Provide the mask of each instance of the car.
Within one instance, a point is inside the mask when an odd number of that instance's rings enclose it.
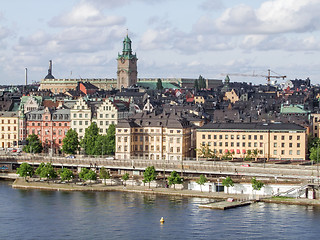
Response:
[[[106,157],[106,160],[114,160],[114,157]]]
[[[250,167],[250,164],[243,164],[240,166],[245,167]]]
[[[76,157],[74,155],[70,155],[65,158],[75,159],[74,158]]]

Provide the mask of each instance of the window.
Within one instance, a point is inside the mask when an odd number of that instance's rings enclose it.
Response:
[[[248,139],[251,140],[251,135],[248,135]]]
[[[228,142],[225,142],[225,147],[228,147]]]
[[[285,136],[282,135],[281,138],[281,140],[285,140]]]
[[[244,135],[242,135],[242,139],[245,140],[246,138],[246,136]]]
[[[73,125],[77,125],[77,121],[73,121]]]
[[[244,146],[246,145],[244,141],[242,144],[242,147],[246,147]]]
[[[292,155],[292,150],[289,150],[289,155]]]
[[[177,147],[177,152],[180,153],[180,147]]]
[[[263,135],[260,135],[260,140],[263,140]]]
[[[80,125],[82,125],[82,121],[80,119],[79,124]]]
[[[254,135],[254,140],[257,140],[257,135]]]
[[[127,142],[127,137],[124,137],[124,142]]]
[[[281,147],[284,148],[285,147],[285,143],[281,143]]]
[[[297,155],[300,155],[300,150],[297,150]]]
[[[274,136],[274,140],[277,140],[277,136]]]
[[[219,139],[222,139],[222,135],[219,135]]]
[[[273,153],[275,155],[277,155],[277,150],[274,150]]]
[[[297,140],[300,140],[300,136],[297,136]]]
[[[277,147],[277,143],[274,143],[274,147]]]
[[[208,135],[208,139],[211,139],[211,135]]]
[[[234,139],[234,135],[231,135],[231,139]]]
[[[300,143],[297,143],[297,148],[300,148]]]
[[[214,139],[217,139],[217,135],[214,135]]]
[[[228,135],[225,135],[225,139],[228,139]]]
[[[289,147],[292,148],[292,143],[289,143]]]
[[[82,118],[82,114],[79,114],[79,118]]]
[[[239,140],[240,139],[240,135],[237,135],[236,138],[237,139]]]
[[[202,136],[202,139],[206,139],[204,133]]]

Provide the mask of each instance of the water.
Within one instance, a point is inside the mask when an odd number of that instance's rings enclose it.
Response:
[[[159,196],[116,192],[72,192],[12,189],[9,182],[0,181],[0,239],[127,239],[271,239],[318,239],[320,220],[320,208],[315,207],[259,203],[244,207],[224,211],[198,208],[198,204],[208,202],[208,199]],[[162,216],[166,220],[162,226],[159,221]]]

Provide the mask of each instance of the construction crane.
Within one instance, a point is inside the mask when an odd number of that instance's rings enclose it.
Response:
[[[225,76],[227,75],[230,76],[239,76],[256,77],[265,77],[267,80],[267,84],[270,85],[271,78],[278,78],[276,79],[282,78],[283,80],[288,76],[281,76],[281,75],[274,72],[269,69],[268,70],[268,75],[264,75],[254,74],[255,73],[251,74],[236,74],[238,73],[231,74],[233,73],[229,74],[230,73],[224,74],[220,74]],[[273,74],[277,74],[275,75],[271,75],[271,71]]]

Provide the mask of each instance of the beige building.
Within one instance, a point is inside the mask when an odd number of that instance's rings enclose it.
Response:
[[[116,130],[116,151],[115,155],[117,159],[126,159],[141,158],[153,160],[181,160],[190,157],[191,139],[191,123],[174,112],[168,113],[164,112],[159,114],[143,112],[137,114],[130,119],[119,121]]]
[[[18,132],[19,127],[18,125],[19,119],[18,112],[0,112],[0,131],[1,129],[0,136],[0,147],[3,148],[9,148],[14,147],[18,145],[18,141],[19,135],[18,137],[19,130]]]
[[[296,124],[286,123],[221,123],[211,123],[205,125],[202,127],[197,129],[197,149],[201,149],[204,146],[208,146],[215,155],[219,157],[223,157],[228,152],[232,153],[232,157],[240,159],[245,158],[248,154],[256,149],[258,154],[255,158],[260,159],[264,159],[268,161],[277,160],[306,160],[306,152],[307,144],[306,129]],[[197,153],[197,158],[202,157],[198,151]]]
[[[100,130],[100,134],[107,134],[108,127],[112,124],[117,125],[119,119],[127,118],[129,113],[129,102],[127,105],[123,102],[118,101],[120,102],[115,103],[110,100],[110,99],[106,98],[102,103],[101,105],[97,107],[96,114],[96,118],[92,119],[97,125]]]
[[[312,124],[311,129],[313,138],[314,137],[318,137],[319,139],[320,135],[320,113],[313,113],[312,115],[311,113],[311,118]]]
[[[71,115],[71,128],[75,130],[78,134],[79,139],[83,138],[85,134],[85,129],[89,127],[93,121],[95,122],[99,128],[100,134],[107,134],[108,127],[112,124],[117,124],[119,119],[127,118],[129,113],[129,102],[117,101],[112,101],[108,98],[102,101],[94,101],[86,100],[83,98],[79,98],[70,111]]]
[[[71,120],[71,128],[75,130],[78,134],[79,139],[83,138],[85,133],[85,129],[90,126],[92,117],[92,112],[90,107],[87,103],[83,98],[80,98],[74,105],[72,109],[70,110]]]
[[[43,90],[50,90],[54,93],[56,94],[60,93],[64,93],[68,91],[68,90],[72,90],[76,89],[78,82],[89,82],[100,89],[104,89],[108,90],[117,87],[117,80],[115,79],[42,79],[40,83],[40,89]]]

